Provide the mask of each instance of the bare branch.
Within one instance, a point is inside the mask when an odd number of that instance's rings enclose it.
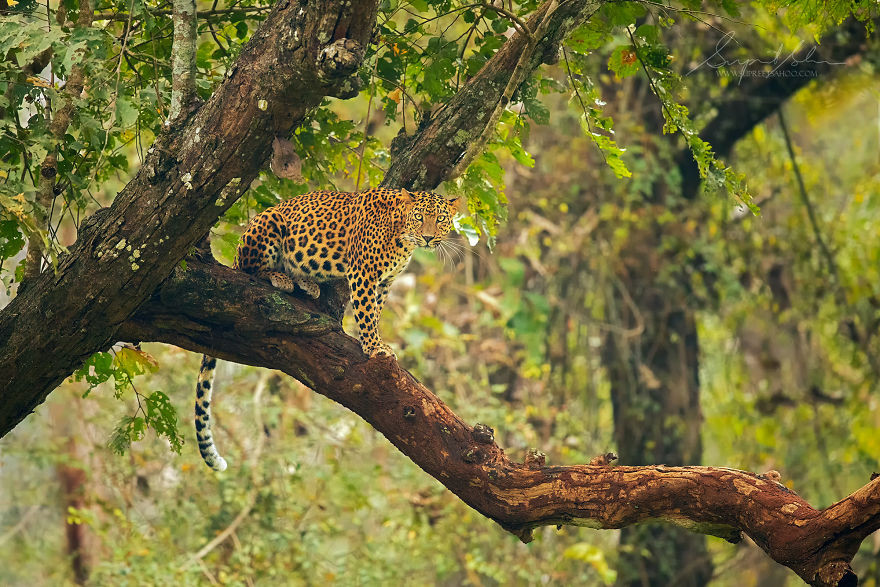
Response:
[[[244,6],[236,8],[203,10],[195,12],[198,19],[206,19],[211,17],[232,14],[245,14],[264,13],[271,10],[273,6]],[[132,16],[127,13],[121,12],[106,13],[96,13],[93,20],[98,21],[127,21]],[[146,11],[152,16],[168,16],[173,15],[174,11],[170,10],[155,9]],[[134,20],[139,20],[144,17],[134,17]]]

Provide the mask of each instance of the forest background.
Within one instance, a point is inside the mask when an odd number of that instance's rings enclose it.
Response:
[[[864,5],[662,4],[647,2],[597,4],[587,23],[570,32],[555,59],[517,86],[486,137],[467,135],[469,161],[436,191],[467,196],[470,213],[458,223],[463,247],[444,257],[421,251],[393,289],[380,327],[401,363],[466,421],[487,423],[506,452],[519,460],[536,447],[551,464],[585,463],[600,453],[617,452],[622,464],[707,464],[781,475],[780,482],[820,508],[862,487],[880,467],[878,327],[880,316],[880,88],[872,13]],[[170,345],[149,343],[96,355],[0,443],[0,581],[4,584],[218,584],[474,584],[776,585],[801,581],[747,540],[737,545],[664,525],[635,526],[619,532],[545,526],[528,546],[471,509],[406,458],[364,420],[283,374],[222,362],[214,411],[218,441],[232,467],[219,475],[202,466],[189,422],[199,355]],[[142,165],[173,104],[171,4],[160,1],[32,4],[3,0],[0,154],[0,304],[7,305],[33,270],[24,255],[41,247],[48,272],[76,239],[83,220],[111,201]],[[324,99],[290,137],[302,174],[279,178],[267,168],[210,232],[214,256],[229,265],[246,219],[275,202],[315,189],[353,190],[379,185],[402,148],[398,141],[423,129],[538,8],[536,3],[385,2],[379,4],[379,28],[359,70],[362,88],[352,99]],[[205,100],[223,80],[270,7],[246,1],[199,3],[195,90]],[[880,581],[880,538],[866,540],[851,564],[867,585]],[[70,102],[63,89],[78,75],[88,90]],[[57,128],[66,103],[74,103],[64,129]],[[54,153],[57,177],[43,173]]]

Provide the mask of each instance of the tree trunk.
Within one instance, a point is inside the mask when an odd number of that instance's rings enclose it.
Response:
[[[682,149],[675,160],[683,179],[680,188],[657,184],[654,193],[663,208],[644,207],[643,230],[631,229],[629,241],[623,248],[617,274],[620,289],[613,304],[619,307],[619,320],[628,327],[642,326],[641,335],[609,334],[603,346],[603,363],[610,379],[617,445],[622,463],[636,465],[655,463],[678,464],[699,464],[702,454],[700,431],[702,420],[699,399],[699,355],[695,311],[682,256],[661,244],[662,236],[677,236],[686,248],[693,237],[683,228],[683,220],[652,227],[654,216],[671,208],[680,219],[686,216],[702,183],[690,150]],[[703,538],[668,527],[631,527],[623,530],[617,580],[619,585],[704,585],[712,576],[712,567]],[[783,105],[813,77],[748,77],[711,101],[718,114],[708,122],[700,136],[712,145],[719,157],[728,157],[735,143]],[[817,77],[835,73],[835,65],[864,50],[865,25],[849,18],[824,44],[804,46],[792,56],[795,61],[814,60]],[[659,135],[663,120],[658,111],[653,118],[645,121],[647,128]],[[700,215],[696,209],[691,217]]]
[[[699,464],[701,457],[698,341],[693,309],[687,306],[687,295],[682,290],[685,277],[680,275],[657,278],[656,268],[670,262],[660,256],[659,235],[652,230],[634,231],[618,265],[619,299],[628,300],[614,302],[619,309],[618,319],[629,330],[607,335],[602,355],[611,386],[616,442],[621,464],[638,465],[657,463],[673,465]],[[713,575],[704,537],[667,526],[626,527],[621,534],[617,585],[637,586],[705,585]]]

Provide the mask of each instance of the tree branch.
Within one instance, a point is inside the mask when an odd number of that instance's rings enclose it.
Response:
[[[206,19],[214,16],[230,14],[241,14],[264,13],[271,10],[272,6],[243,6],[235,8],[204,10],[195,12],[198,19]],[[103,13],[95,13],[94,21],[127,21],[133,15],[123,12]],[[173,10],[154,9],[144,11],[153,16],[166,16],[173,15]],[[141,20],[144,16],[134,16],[133,20]]]
[[[111,206],[89,218],[70,254],[60,261],[57,272],[44,272],[25,286],[0,314],[0,434],[5,435],[91,354],[117,341],[116,331],[249,185],[268,158],[272,138],[287,134],[327,95],[350,97],[358,91],[357,71],[376,22],[376,0],[330,0],[306,5],[283,1],[277,4],[244,49],[225,80],[201,109],[168,129],[156,140],[139,172],[118,195]]]
[[[60,93],[64,98],[48,125],[53,143],[40,165],[40,173],[37,180],[36,206],[33,211],[40,230],[47,230],[50,221],[49,210],[55,196],[54,189],[56,184],[58,147],[63,140],[72,118],[75,103],[84,87],[85,79],[83,67],[78,64],[72,66],[64,87]],[[34,237],[28,239],[24,280],[32,280],[40,274],[45,251],[41,239]],[[90,27],[93,20],[94,9],[91,0],[81,0],[76,27],[81,30]],[[51,51],[48,49],[39,56],[38,60],[30,64],[25,69],[38,67],[45,60],[44,68],[51,57]]]
[[[561,42],[576,28],[585,22],[598,6],[596,0],[575,0],[559,3],[554,0],[548,0],[533,13],[525,25],[526,30],[518,29],[472,79],[438,111],[433,114],[433,118],[412,137],[400,137],[391,144],[392,163],[381,185],[419,189],[432,189],[455,173],[461,172],[467,161],[475,156],[484,144],[488,133],[492,132],[503,109],[507,107],[513,93],[543,63],[556,63]]]
[[[866,51],[866,25],[851,17],[837,28],[826,33],[822,45],[814,44],[805,46],[791,55],[787,62],[796,64],[802,70],[812,64],[815,77],[802,76],[786,77],[782,75],[762,77],[744,77],[735,84],[730,84],[715,106],[717,114],[701,131],[700,136],[710,144],[718,156],[726,156],[738,141],[769,116],[780,109],[785,102],[813,79],[831,74],[841,69],[843,63],[852,57]],[[697,166],[689,149],[683,149],[676,158],[682,177],[682,193],[685,199],[692,199],[696,196],[701,180]],[[785,62],[776,66],[783,70]],[[873,27],[879,23],[874,21]]]
[[[538,526],[564,524],[601,528],[620,528],[644,521],[663,521],[737,542],[744,531],[776,561],[792,569],[808,583],[821,586],[854,584],[855,576],[848,564],[863,539],[880,527],[880,480],[874,480],[842,501],[819,511],[771,477],[717,467],[612,467],[605,465],[545,466],[541,459],[527,459],[526,463],[513,462],[495,442],[488,426],[470,427],[393,359],[366,359],[356,341],[342,332],[338,311],[346,301],[332,285],[325,285],[319,303],[285,294],[264,283],[220,265],[191,260],[185,270],[179,268],[118,332],[125,340],[168,342],[196,352],[207,352],[236,362],[282,370],[321,394],[349,408],[386,436],[397,448],[473,508],[527,542]],[[323,312],[337,310],[336,319]]]
[[[172,91],[169,113],[169,120],[174,121],[194,99],[196,95],[196,59],[197,21],[195,0],[173,0]]]

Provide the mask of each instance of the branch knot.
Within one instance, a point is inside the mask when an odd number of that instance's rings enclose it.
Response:
[[[353,39],[341,38],[325,46],[319,53],[316,64],[320,76],[326,78],[346,78],[329,90],[335,96],[341,98],[350,98],[356,95],[360,88],[360,79],[353,75],[357,70],[363,58],[364,49],[359,42]]]

